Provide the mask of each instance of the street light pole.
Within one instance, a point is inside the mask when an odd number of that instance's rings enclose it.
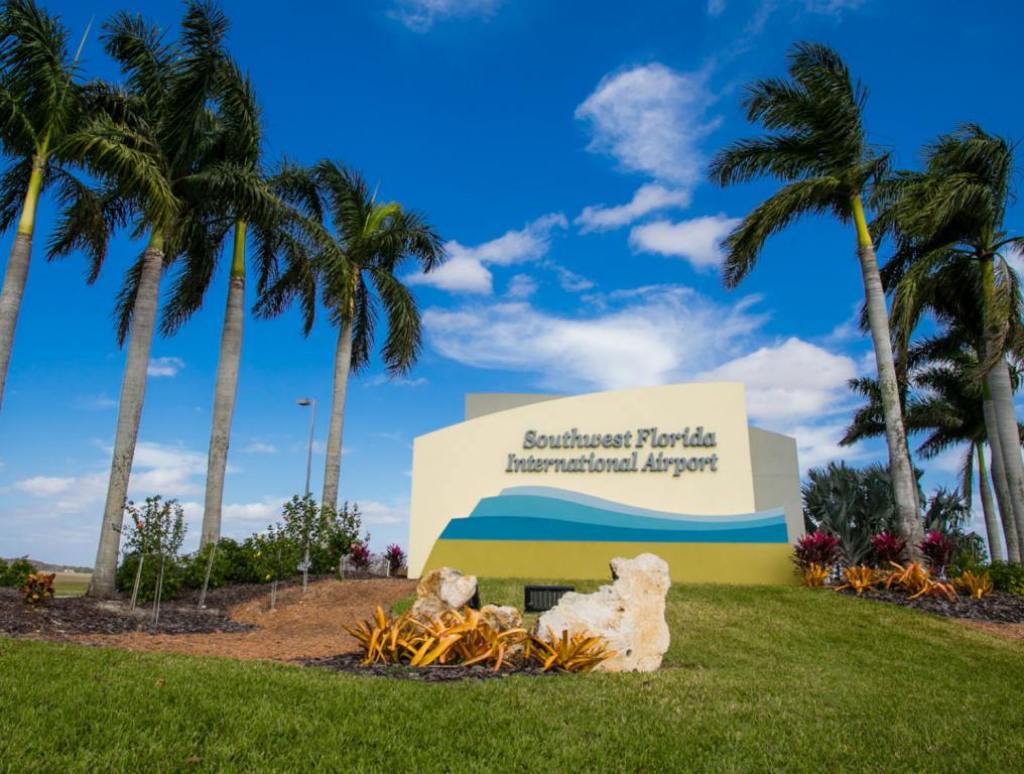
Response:
[[[305,485],[305,497],[308,499],[311,494],[311,469],[314,437],[316,410],[316,400],[309,398],[302,398],[297,401],[298,406],[309,406],[311,409]],[[308,582],[308,573],[310,557],[309,554],[309,537],[307,533],[304,553],[303,566],[303,594],[307,590]]]
[[[311,468],[313,448],[316,411],[316,399],[302,398],[297,401],[298,406],[310,406],[311,410],[307,459],[305,486],[305,495],[311,495],[311,490],[310,486],[311,480]]]

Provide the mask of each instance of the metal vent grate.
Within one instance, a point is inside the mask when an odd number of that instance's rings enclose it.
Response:
[[[524,612],[543,612],[553,608],[564,594],[576,590],[571,586],[527,585],[525,591]]]

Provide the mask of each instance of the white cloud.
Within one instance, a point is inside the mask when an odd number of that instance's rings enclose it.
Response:
[[[1009,266],[1020,275],[1024,276],[1024,251],[1017,249],[1012,246],[1007,246],[1002,253],[1004,258]]]
[[[158,357],[150,360],[148,367],[147,374],[151,377],[174,377],[185,367],[185,363],[183,359],[176,357]]]
[[[42,497],[52,497],[66,492],[75,485],[75,477],[36,476],[15,482],[14,487],[19,490],[33,496]]]
[[[707,13],[711,16],[718,16],[725,10],[726,0],[708,0],[707,5]]]
[[[701,374],[697,378],[703,381],[737,381],[745,383],[748,413],[753,420],[771,422],[777,426],[779,422],[824,415],[837,409],[849,395],[847,383],[859,373],[855,361],[847,356],[833,353],[792,336],[780,345],[762,347]]]
[[[278,450],[276,446],[265,442],[253,441],[245,446],[240,450],[242,453],[253,454],[275,454]]]
[[[690,204],[691,194],[688,190],[672,189],[656,183],[649,183],[640,187],[629,202],[623,205],[608,207],[604,205],[587,206],[574,221],[582,233],[612,229],[627,225],[650,213],[672,207],[685,208]]]
[[[386,374],[379,374],[369,379],[365,382],[366,386],[382,386],[386,385],[402,387],[419,387],[427,384],[428,380],[424,377],[393,377]]]
[[[558,278],[561,288],[567,292],[578,293],[594,288],[594,284],[591,280],[564,267],[549,261],[545,266],[555,272]]]
[[[409,503],[403,503],[392,505],[373,500],[358,500],[363,526],[383,526],[407,524],[409,517]]]
[[[603,389],[666,383],[714,366],[725,357],[742,354],[737,342],[754,332],[765,318],[750,311],[751,298],[731,306],[720,306],[686,287],[660,286],[614,293],[591,304],[596,312],[577,318],[547,314],[524,302],[508,302],[487,306],[473,305],[454,310],[431,308],[424,313],[424,325],[431,344],[440,354],[470,366],[536,373],[543,385],[564,389],[592,388]]]
[[[417,32],[425,32],[431,29],[437,21],[448,18],[465,18],[475,16],[489,18],[505,0],[397,0],[389,14],[410,29]]]
[[[643,173],[658,181],[671,184],[684,191],[690,191],[702,177],[705,159],[699,147],[700,141],[718,125],[718,120],[704,117],[714,98],[706,86],[706,73],[680,73],[659,63],[651,63],[606,76],[575,111],[576,118],[589,122],[593,137],[587,149],[612,155],[624,170]]]
[[[854,446],[842,446],[838,443],[845,433],[846,423],[827,423],[818,425],[808,424],[800,424],[779,428],[778,431],[796,438],[801,471],[826,464],[831,461],[843,460],[850,462],[865,460],[875,455],[861,444]]]
[[[563,213],[551,213],[541,217],[518,230],[511,230],[496,239],[474,246],[465,246],[456,241],[449,241],[445,246],[449,259],[433,272],[408,275],[405,279],[411,284],[427,285],[453,292],[465,292],[489,295],[492,291],[492,275],[486,265],[508,266],[538,260],[548,253],[554,231],[568,228],[568,221]]]
[[[704,216],[676,223],[662,220],[634,227],[630,234],[630,243],[634,250],[684,258],[697,270],[714,269],[721,265],[724,255],[719,244],[740,221],[721,214],[712,216]]]
[[[519,299],[523,299],[528,298],[536,292],[538,285],[536,280],[531,276],[524,274],[517,274],[511,278],[506,290],[506,296],[510,298]]]

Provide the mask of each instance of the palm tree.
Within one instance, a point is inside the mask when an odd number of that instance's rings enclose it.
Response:
[[[1024,472],[1013,399],[1014,392],[1006,353],[1017,345],[1021,334],[1021,298],[1018,280],[1000,252],[1009,248],[1024,246],[1024,237],[1006,235],[1003,224],[1013,170],[1013,149],[1005,139],[988,134],[977,125],[968,125],[954,133],[940,136],[925,152],[926,167],[923,172],[902,172],[878,187],[879,230],[896,234],[897,249],[891,264],[889,285],[896,289],[893,307],[893,321],[901,337],[908,337],[920,319],[922,310],[936,307],[931,298],[945,297],[946,307],[972,305],[979,337],[977,377],[984,382],[987,435],[994,454],[993,469],[1001,468],[1017,535],[1024,535]]]
[[[13,163],[0,180],[0,231],[5,231],[18,219],[17,231],[7,262],[0,298],[0,403],[3,396],[16,327],[30,263],[37,204],[49,180],[55,179],[62,190],[77,183],[62,166],[65,139],[81,119],[79,87],[74,81],[81,45],[73,60],[69,58],[66,31],[60,21],[39,8],[33,0],[7,0],[0,11],[0,146]]]
[[[767,239],[807,213],[831,214],[844,223],[853,222],[857,236],[858,254],[865,292],[865,308],[873,342],[884,416],[889,463],[901,529],[914,551],[922,536],[916,484],[907,449],[885,299],[873,243],[864,212],[862,195],[887,170],[888,156],[874,152],[867,143],[861,119],[867,92],[861,84],[853,82],[845,64],[834,51],[820,44],[800,43],[789,53],[789,79],[764,79],[749,85],[744,103],[749,121],[760,121],[771,135],[736,142],[720,152],[711,163],[710,177],[721,186],[733,184],[768,175],[786,184],[746,216],[724,241],[727,253],[722,273],[727,286],[734,287],[751,271]]]
[[[266,230],[285,226],[286,215],[277,212],[285,206],[271,191],[260,170],[261,132],[259,111],[250,81],[233,62],[225,58],[222,62],[214,87],[219,124],[217,142],[209,155],[214,161],[205,175],[205,182],[216,195],[207,201],[211,219],[220,223],[213,233],[223,240],[231,228],[234,235],[225,311],[216,376],[201,539],[201,547],[220,539],[223,494],[232,420],[237,393],[245,312],[246,240],[249,224],[254,222]],[[221,242],[208,251],[189,255],[181,265],[171,296],[165,308],[161,329],[165,335],[173,335],[200,307],[223,251]],[[273,246],[257,251],[257,269],[262,283],[269,274],[274,257]]]
[[[138,17],[119,12],[105,25],[104,48],[119,65],[125,78],[125,88],[96,89],[91,98],[100,111],[67,141],[71,149],[102,181],[100,188],[75,190],[51,247],[53,255],[65,254],[77,246],[85,246],[94,264],[89,277],[96,277],[105,256],[104,234],[121,220],[132,222],[134,236],[147,239],[143,254],[129,270],[116,305],[118,343],[129,340],[111,468],[96,562],[89,593],[96,596],[112,595],[125,501],[142,410],[148,365],[157,313],[160,280],[165,266],[186,255],[191,263],[210,261],[210,253],[223,240],[223,223],[211,213],[209,204],[223,188],[223,180],[213,172],[219,128],[209,104],[223,58],[222,41],[228,25],[224,15],[208,2],[187,3],[179,47],[167,46],[158,30]]]
[[[931,459],[950,448],[967,444],[960,476],[960,488],[964,502],[971,503],[976,462],[981,503],[991,556],[995,560],[1003,560],[1003,537],[993,500],[985,458],[986,432],[984,408],[980,386],[972,375],[978,366],[976,356],[967,349],[941,352],[941,359],[920,364],[926,355],[936,353],[938,340],[930,340],[910,354],[910,360],[915,364],[913,378],[915,393],[909,399],[904,416],[908,433],[928,433],[916,451],[924,459]],[[876,380],[859,378],[850,383],[853,389],[868,398],[868,403],[858,410],[841,444],[848,445],[864,438],[880,436],[884,431],[879,420],[880,410]],[[1019,553],[1017,537],[1012,518],[1007,525],[1006,542],[1010,557],[1016,559]]]
[[[375,323],[381,310],[385,314],[388,331],[380,354],[389,373],[397,375],[407,372],[417,359],[421,343],[420,315],[414,297],[395,274],[407,259],[414,259],[424,272],[432,271],[445,259],[439,235],[418,215],[393,202],[379,203],[360,175],[326,159],[315,166],[309,179],[315,182],[320,203],[309,207],[327,213],[335,231],[335,240],[326,241],[318,237],[309,264],[288,260],[288,269],[269,285],[256,306],[260,316],[275,316],[294,300],[300,301],[305,311],[308,331],[317,286],[322,300],[339,332],[335,352],[333,390],[321,507],[333,509],[337,503],[341,457],[344,411],[349,375],[368,366],[374,344]],[[302,188],[298,179],[291,181],[292,189]]]

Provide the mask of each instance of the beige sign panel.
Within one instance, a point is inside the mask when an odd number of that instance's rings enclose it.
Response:
[[[796,451],[793,439],[748,427],[741,383],[696,383],[613,391],[568,397],[496,394],[467,396],[467,421],[416,438],[414,448],[409,554],[410,576],[420,576],[433,554],[474,564],[460,569],[475,571],[490,558],[504,573],[539,569],[519,557],[532,550],[555,564],[564,556],[564,570],[587,572],[603,563],[602,543],[619,549],[631,542],[663,541],[662,554],[694,555],[747,557],[760,550],[773,571],[708,577],[711,563],[700,562],[699,580],[778,582],[789,569],[774,566],[802,531]],[[581,577],[552,567],[547,577]],[[693,579],[682,567],[672,567],[675,577]]]

